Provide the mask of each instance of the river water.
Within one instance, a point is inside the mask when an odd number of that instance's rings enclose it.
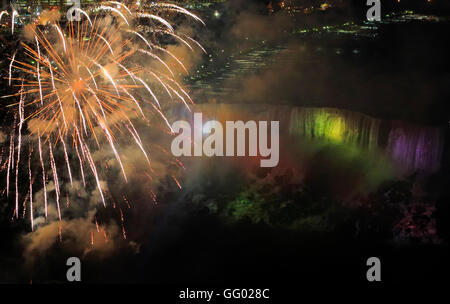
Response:
[[[262,103],[289,104],[298,106],[333,107],[357,111],[379,118],[399,120],[428,125],[445,126],[450,119],[448,113],[445,109],[450,93],[447,83],[450,79],[450,64],[445,45],[450,27],[449,19],[432,15],[421,15],[407,10],[401,14],[385,16],[381,22],[343,22],[336,24],[316,24],[312,26],[295,26],[288,34],[277,40],[260,40],[244,37],[238,43],[252,41],[244,47],[230,47],[226,41],[209,49],[210,53],[187,80],[197,103],[213,102],[232,103]]]

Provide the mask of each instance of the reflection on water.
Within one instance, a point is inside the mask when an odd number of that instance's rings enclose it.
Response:
[[[344,59],[348,67],[361,66],[368,78],[372,74],[385,74],[386,78],[391,77],[392,71],[386,71],[386,67],[395,71],[406,68],[410,69],[427,67],[432,68],[432,63],[415,61],[418,55],[414,53],[416,45],[422,51],[428,48],[432,51],[429,55],[432,60],[438,60],[439,53],[436,57],[430,42],[417,37],[417,31],[412,31],[408,38],[408,30],[440,23],[449,24],[449,18],[427,15],[416,14],[410,10],[400,14],[393,14],[384,16],[381,22],[364,22],[358,23],[351,21],[340,24],[330,25],[318,25],[302,28],[295,28],[288,37],[275,41],[253,41],[252,47],[239,48],[231,53],[224,51],[225,47],[212,51],[208,60],[201,65],[187,81],[190,86],[194,96],[198,95],[196,102],[203,103],[210,99],[214,99],[228,103],[232,93],[240,93],[236,83],[251,76],[260,74],[280,59],[279,54],[288,49],[293,43],[301,44],[303,48],[314,51],[317,55],[316,60],[327,59],[339,56]],[[398,42],[395,36],[397,32],[406,33],[406,38]],[[427,31],[433,31],[433,28],[424,27],[423,36],[427,37]],[[405,60],[410,60],[418,66],[412,66]],[[294,62],[285,61],[281,64],[289,65]],[[428,79],[427,75],[420,74],[421,78]],[[396,43],[402,43],[401,47],[396,47]],[[292,60],[296,58],[292,56],[286,60]],[[404,76],[411,71],[405,71]]]
[[[237,54],[229,56],[222,65],[216,66],[203,66],[197,71],[197,75],[193,75],[189,80],[191,90],[202,90],[204,94],[210,98],[214,98],[227,97],[229,93],[236,92],[236,88],[232,86],[226,86],[225,83],[228,80],[234,80],[248,76],[260,71],[269,64],[274,62],[273,57],[287,48],[284,44],[270,46],[262,44],[261,48],[255,48],[244,54]]]

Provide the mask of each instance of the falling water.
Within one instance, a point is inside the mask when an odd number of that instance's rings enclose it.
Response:
[[[441,161],[443,145],[442,140],[442,130],[438,128],[418,126],[398,121],[391,122],[383,121],[355,112],[336,109],[322,108],[293,108],[291,113],[289,134],[309,139],[315,139],[355,146],[363,149],[372,150],[379,148],[384,152],[397,168],[406,173],[413,172],[418,170],[431,173],[439,170]],[[382,138],[388,138],[387,143],[383,142]],[[389,127],[381,128],[382,124]]]
[[[444,142],[441,128],[418,126],[398,121],[386,121],[378,119],[356,112],[331,108],[316,108],[281,106],[229,104],[200,104],[193,107],[192,112],[203,112],[204,122],[213,119],[223,122],[229,120],[280,121],[280,131],[291,136],[310,140],[355,147],[361,150],[372,151],[385,155],[402,174],[406,174],[421,171],[427,173],[436,172],[440,167]],[[171,115],[173,120],[184,119],[189,121],[193,115],[182,107],[173,109]]]
[[[357,146],[363,148],[372,149],[378,146],[380,127],[381,121],[355,112],[343,111],[338,109],[322,108],[296,108],[291,111],[289,134],[304,137],[308,139],[317,139]]]
[[[441,161],[443,147],[442,138],[443,138],[441,129],[436,128],[415,126],[396,121],[392,123],[392,126],[389,135],[387,147],[387,151],[394,163],[408,171],[422,170],[432,172],[439,170]]]

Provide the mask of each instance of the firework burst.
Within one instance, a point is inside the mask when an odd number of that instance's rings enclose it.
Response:
[[[201,19],[183,8],[173,4],[156,2],[148,5],[149,12],[133,11],[122,3],[109,0],[88,11],[76,9],[83,21],[69,21],[63,25],[58,21],[51,21],[44,25],[30,25],[26,27],[27,37],[10,57],[8,84],[19,89],[17,93],[2,97],[17,100],[7,106],[14,110],[15,123],[10,135],[10,149],[7,167],[6,195],[10,196],[11,178],[15,173],[15,217],[19,217],[19,188],[18,177],[23,147],[22,137],[26,126],[29,145],[28,163],[34,153],[39,159],[40,169],[36,170],[41,177],[36,178],[29,163],[29,192],[31,223],[33,223],[33,184],[40,180],[44,188],[45,214],[47,218],[47,181],[51,178],[46,174],[49,167],[55,188],[58,216],[61,221],[60,200],[62,196],[59,172],[64,169],[72,182],[73,168],[79,167],[82,180],[86,185],[84,167],[88,168],[92,174],[104,205],[106,202],[97,164],[92,155],[93,150],[103,141],[109,145],[120,168],[125,182],[129,179],[115,142],[118,135],[128,131],[150,166],[150,160],[143,143],[133,123],[134,118],[146,119],[146,112],[159,116],[171,133],[170,124],[165,116],[158,96],[160,91],[171,100],[182,102],[188,107],[192,101],[188,94],[174,77],[174,72],[163,58],[171,58],[187,73],[186,68],[180,59],[166,49],[162,40],[173,39],[193,50],[193,46],[205,51],[197,41],[175,30],[175,26],[157,13],[181,14],[202,23]],[[64,168],[58,167],[55,153],[57,149],[64,152]],[[137,25],[146,23],[149,32],[145,33],[136,30]],[[10,15],[18,17],[14,9],[11,13],[3,12],[1,16]],[[153,68],[137,62],[150,62]],[[70,154],[75,156],[76,164],[72,164]],[[149,60],[141,60],[144,55]],[[174,178],[180,188],[179,182]]]

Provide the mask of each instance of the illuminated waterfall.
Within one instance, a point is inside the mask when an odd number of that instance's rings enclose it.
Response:
[[[202,112],[205,120],[214,119],[222,122],[229,120],[256,121],[260,120],[267,121],[275,120],[280,121],[280,132],[308,140],[348,146],[385,155],[401,173],[412,173],[418,170],[428,173],[436,172],[440,167],[443,148],[443,134],[440,128],[418,126],[401,122],[384,121],[356,112],[330,108],[314,108],[283,106],[231,104],[200,104],[193,107],[192,112]],[[174,108],[171,115],[177,119],[185,119],[189,120],[192,114],[183,108]]]
[[[322,108],[293,108],[291,112],[289,133],[292,135],[301,136],[310,139],[317,139],[326,140],[337,143],[341,143],[369,149],[377,147],[378,143],[380,126],[380,121],[355,112],[344,111],[336,109]]]
[[[407,170],[413,170],[436,171],[439,169],[441,161],[443,147],[441,130],[437,128],[423,127],[414,126],[399,122],[393,122],[389,135],[387,151],[394,163]]]
[[[293,108],[291,112],[289,134],[309,139],[326,141],[354,146],[364,149],[372,150],[378,148],[383,151],[398,169],[405,172],[413,172],[417,170],[432,172],[439,171],[443,147],[442,138],[442,131],[438,128],[417,126],[397,121],[393,122],[384,122],[359,113],[339,109],[319,108]],[[387,143],[382,142],[381,137],[388,138]],[[382,123],[389,126],[386,128],[381,128]]]

